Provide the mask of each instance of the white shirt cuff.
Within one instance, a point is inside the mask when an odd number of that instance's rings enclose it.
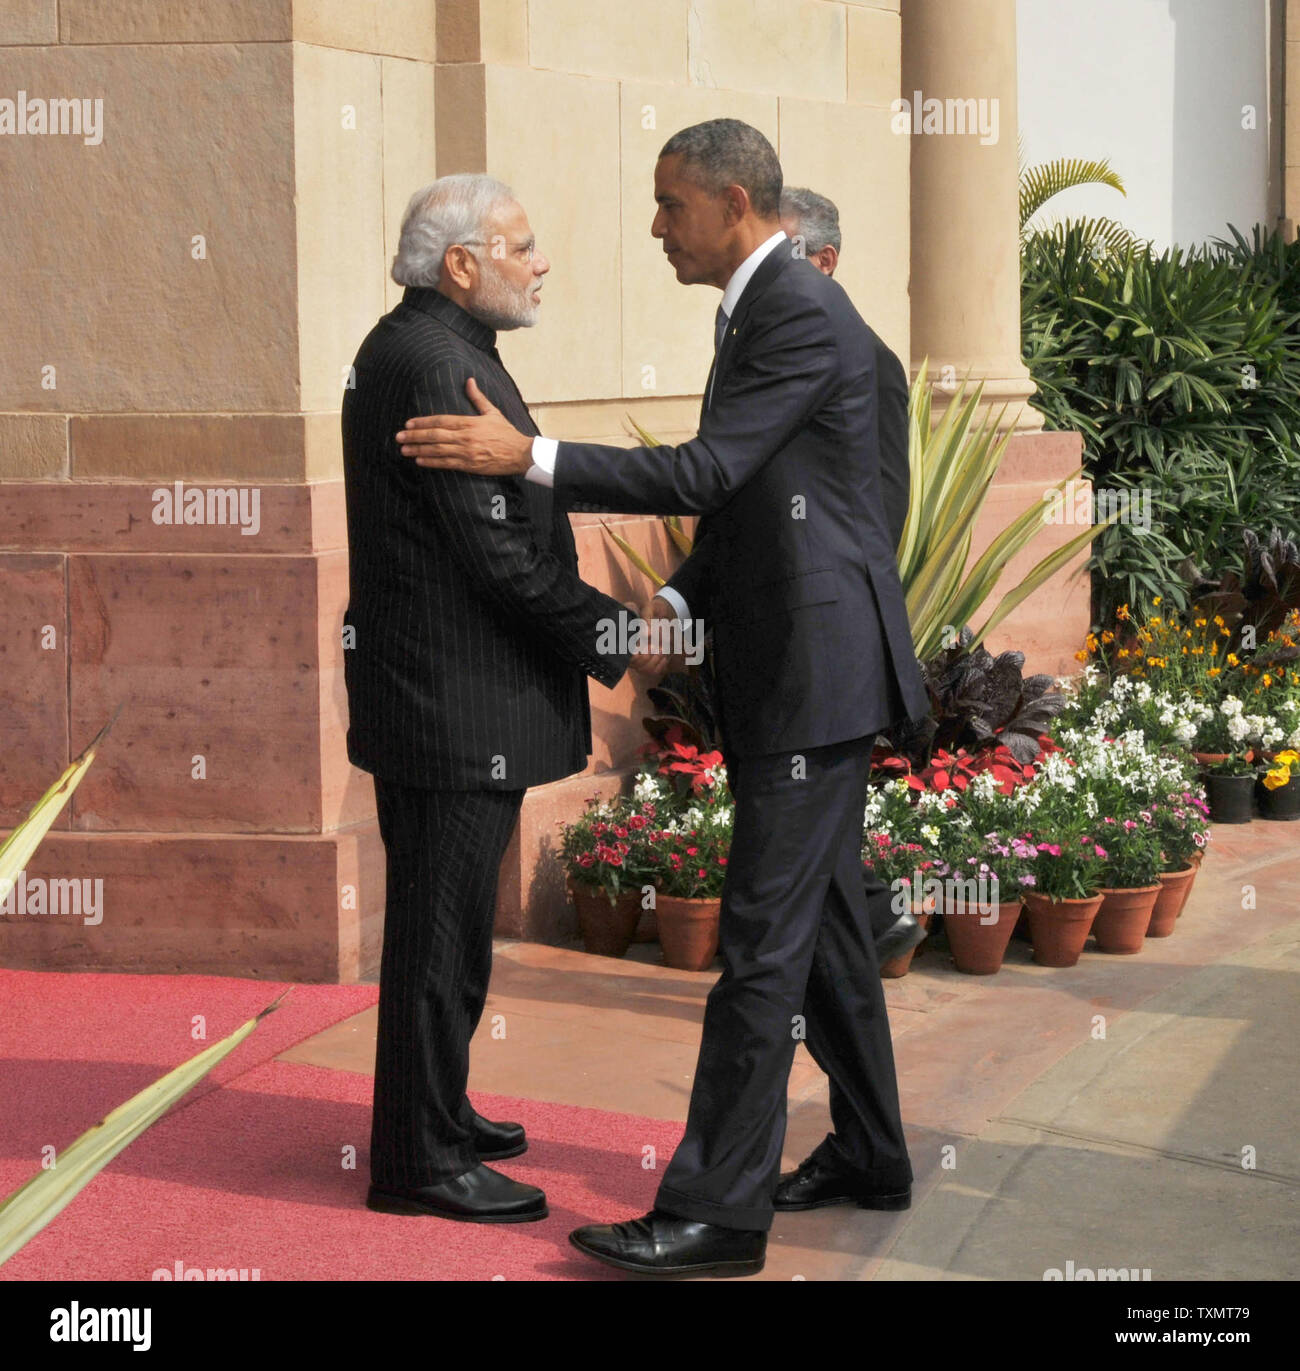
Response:
[[[547,487],[554,487],[554,472],[558,447],[558,440],[537,436],[533,438],[531,454],[534,465],[525,473],[525,478]]]
[[[691,618],[688,607],[683,597],[671,586],[665,585],[656,590],[655,595],[669,605],[679,620],[687,621]]]

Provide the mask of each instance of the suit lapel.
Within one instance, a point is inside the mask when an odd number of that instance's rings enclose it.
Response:
[[[721,385],[734,356],[739,334],[753,305],[767,287],[793,260],[793,243],[776,245],[761,262],[744,289],[729,320],[709,374],[709,379],[704,392],[706,398],[702,413],[709,407],[708,401],[712,393],[711,387]]]

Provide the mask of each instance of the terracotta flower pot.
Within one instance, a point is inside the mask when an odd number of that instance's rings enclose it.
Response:
[[[1280,821],[1294,821],[1300,818],[1300,777],[1293,776],[1286,785],[1270,790],[1261,779],[1257,782],[1256,793],[1261,818]]]
[[[915,947],[905,953],[888,959],[880,964],[880,974],[882,978],[898,978],[907,974],[917,950]],[[928,930],[932,917],[930,913],[914,908],[913,912],[920,926]]]
[[[1254,775],[1221,775],[1209,773],[1205,780],[1211,822],[1229,824],[1250,823],[1252,818],[1252,804],[1255,781]]]
[[[1092,931],[1100,951],[1118,955],[1132,955],[1142,951],[1154,904],[1161,891],[1161,886],[1158,881],[1146,887],[1103,889],[1101,905],[1094,919]]]
[[[1030,921],[1034,961],[1041,965],[1053,967],[1070,967],[1077,964],[1102,899],[1101,893],[1082,899],[1075,898],[1053,901],[1048,895],[1026,892],[1023,897]]]
[[[663,951],[664,965],[675,969],[702,971],[710,966],[717,953],[719,929],[720,899],[688,899],[660,894],[657,898],[658,935]]]
[[[578,917],[585,951],[590,954],[622,958],[627,952],[641,912],[639,891],[622,892],[613,902],[600,888],[590,888],[570,881],[569,889]]]
[[[1176,919],[1186,899],[1197,872],[1197,864],[1193,863],[1179,871],[1161,873],[1159,877],[1160,888],[1153,906],[1146,937],[1166,937],[1172,934]]]
[[[965,974],[982,975],[994,974],[1000,969],[1008,945],[1022,908],[1020,900],[1001,902],[985,915],[975,904],[960,910],[944,910],[944,928],[957,969]],[[993,915],[992,923],[983,921]]]
[[[656,911],[653,907],[649,909],[642,909],[632,940],[633,943],[641,944],[654,942],[658,940],[658,927]]]
[[[1231,754],[1227,753],[1193,751],[1191,755],[1203,768],[1225,762]],[[1253,749],[1247,749],[1242,755],[1247,763],[1254,761],[1257,755]]]

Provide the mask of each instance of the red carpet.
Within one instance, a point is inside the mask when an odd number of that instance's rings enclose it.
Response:
[[[376,987],[295,986],[285,1003],[173,1111],[122,1153],[42,1232],[0,1269],[0,1279],[148,1280],[158,1268],[243,1269],[263,1280],[361,1280],[620,1279],[618,1273],[582,1258],[567,1243],[568,1230],[584,1222],[621,1220],[644,1212],[652,1203],[658,1172],[642,1169],[643,1148],[652,1145],[662,1166],[682,1135],[679,1123],[474,1093],[475,1106],[489,1117],[518,1119],[529,1129],[530,1149],[501,1169],[547,1191],[551,1217],[539,1223],[496,1226],[374,1214],[363,1207],[368,1178],[371,1078],[365,1075],[273,1061],[286,1048],[375,1003]],[[44,1146],[64,1147],[113,1107],[184,1059],[226,1035],[280,993],[284,985],[212,977],[85,975],[0,971],[0,1194],[7,1194],[35,1173]],[[190,1037],[195,1015],[206,1017],[206,1040]]]

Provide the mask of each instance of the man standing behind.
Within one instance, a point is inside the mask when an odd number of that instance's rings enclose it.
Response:
[[[907,515],[910,491],[909,424],[909,389],[905,369],[896,355],[876,336],[876,354],[880,469],[886,516],[893,547],[899,547]],[[838,209],[830,199],[805,187],[784,187],[780,207],[781,226],[798,251],[824,275],[832,277],[839,261],[842,243]],[[897,912],[891,892],[875,891],[869,902],[869,913],[879,962],[902,955],[923,941],[927,933],[910,911]]]
[[[758,129],[723,118],[688,128],[667,141],[655,169],[656,214],[651,229],[683,284],[708,283],[723,291],[699,436],[679,446],[630,449],[546,440],[519,431],[473,390],[480,418],[441,414],[407,422],[401,451],[434,469],[526,475],[563,495],[631,512],[703,514],[692,554],[669,582],[694,614],[713,623],[720,735],[737,810],[720,920],[721,977],[708,998],[685,1135],[664,1175],[654,1209],[637,1221],[580,1228],[570,1238],[585,1253],[621,1268],[654,1274],[747,1273],[761,1269],[777,1196],[789,1069],[800,1036],[829,1078],[833,1131],[784,1188],[796,1188],[792,1209],[839,1202],[894,1209],[908,1205],[912,1175],[899,1112],[891,1039],[867,912],[860,849],[870,755],[876,732],[927,709],[883,506],[878,449],[876,339],[838,285],[795,256],[778,220],[782,176],[775,152]]]
[[[373,774],[387,873],[368,1205],[388,1213],[427,1214],[475,1222],[518,1222],[546,1217],[545,1194],[482,1164],[525,1151],[523,1127],[481,1119],[466,1097],[469,1043],[483,1010],[488,983],[498,869],[526,788],[582,771],[592,748],[586,675],[612,687],[624,673],[629,659],[596,651],[603,621],[618,621],[624,607],[578,579],[576,549],[564,505],[546,487],[509,476],[485,480],[452,472],[422,471],[399,454],[392,435],[412,410],[473,411],[464,394],[471,375],[515,425],[536,432],[495,347],[496,331],[535,324],[547,260],[537,251],[526,215],[507,187],[483,175],[448,176],[417,192],[407,208],[392,273],[406,294],[361,344],[342,414],[351,596],[345,619],[350,761]]]

